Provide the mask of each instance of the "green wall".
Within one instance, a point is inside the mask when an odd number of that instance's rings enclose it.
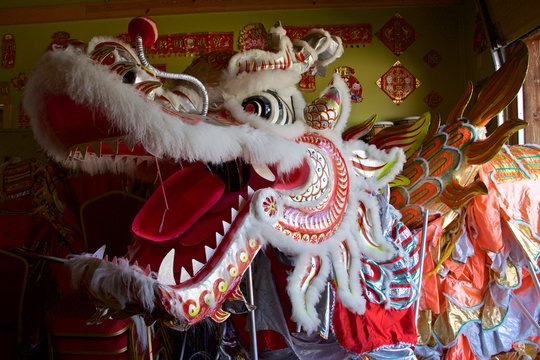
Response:
[[[480,55],[473,54],[472,48],[474,21],[476,14],[474,2],[469,0],[458,6],[350,8],[313,10],[261,11],[159,16],[154,17],[161,34],[224,31],[234,32],[235,50],[240,30],[247,24],[261,22],[268,29],[279,19],[284,26],[307,25],[333,25],[367,23],[372,25],[373,37],[372,43],[357,47],[347,47],[343,56],[331,66],[325,79],[317,79],[317,92],[304,95],[308,101],[312,99],[327,86],[332,72],[336,66],[349,66],[355,69],[355,76],[363,86],[363,102],[353,104],[349,126],[366,118],[375,113],[379,115],[379,121],[391,121],[405,117],[419,115],[427,111],[440,112],[444,119],[463,90],[467,79],[477,80],[493,71],[488,50]],[[87,41],[96,35],[115,35],[126,32],[130,18],[124,19],[80,21],[10,26],[0,26],[0,34],[10,33],[15,35],[17,49],[15,67],[11,69],[0,69],[0,82],[7,82],[21,72],[30,74],[33,65],[50,42],[52,34],[58,31],[68,31],[72,37]],[[377,79],[398,60],[421,82],[421,86],[399,105],[394,104],[388,96],[382,92],[376,84]],[[34,152],[36,147],[27,131],[16,130],[18,110],[22,95],[11,86],[9,95],[13,107],[11,129],[3,129],[0,133],[0,161],[8,155],[25,157]],[[401,56],[395,56],[374,34],[397,12],[419,33],[417,40]],[[194,58],[189,57],[152,58],[151,63],[166,63],[168,71],[182,71]],[[423,98],[433,89],[443,97],[443,103],[435,110],[429,109]],[[424,62],[423,57],[432,48],[442,56],[442,62],[433,69]]]

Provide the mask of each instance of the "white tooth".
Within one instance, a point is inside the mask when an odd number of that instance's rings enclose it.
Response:
[[[173,269],[174,261],[175,250],[171,249],[167,255],[163,259],[159,268],[158,275],[158,281],[166,285],[175,285],[176,283],[174,277]]]
[[[101,259],[103,259],[105,253],[106,245],[102,245],[93,255],[93,257]]]
[[[87,148],[92,152],[94,152],[97,156],[101,156],[101,147],[99,142],[91,142],[93,143],[89,143]]]
[[[187,270],[183,267],[181,269],[180,280],[181,284],[182,283],[191,279],[192,277]]]
[[[240,209],[244,208],[243,207],[246,203],[246,199],[244,197],[240,196],[239,197],[238,208]]]
[[[123,140],[124,144],[128,147],[129,151],[132,152],[134,148],[135,144],[135,143],[132,139],[128,138],[124,138]]]
[[[118,140],[116,139],[111,139],[107,140],[103,140],[103,143],[112,151],[116,154],[118,153]]]
[[[238,212],[235,208],[231,208],[231,224],[234,221],[238,213]]]
[[[82,145],[79,149],[79,150],[81,154],[82,159],[84,159],[86,155],[87,151],[87,147],[86,145]]]
[[[222,221],[223,229],[224,229],[224,233],[225,235],[228,231],[230,227],[230,224],[228,222],[224,221]]]
[[[254,190],[249,186],[248,187],[248,196],[252,196],[254,194]]]
[[[256,173],[263,178],[269,181],[275,181],[275,177],[271,170],[269,169],[267,165],[263,164],[252,164],[252,166]]]
[[[97,156],[100,157],[102,156],[102,152],[101,143],[99,142],[96,144],[97,150],[95,151]]]
[[[145,269],[144,271],[145,275],[149,276],[151,273],[151,269],[149,264],[148,264]]]
[[[213,255],[215,253],[215,249],[213,249],[207,246],[205,246],[205,250],[206,258],[207,261],[210,260],[210,259]]]
[[[223,239],[223,235],[220,234],[216,232],[216,237],[215,235],[216,241],[216,248],[218,247]]]
[[[204,264],[201,263],[194,259],[192,259],[193,274],[195,275],[197,273],[201,270],[204,265]]]

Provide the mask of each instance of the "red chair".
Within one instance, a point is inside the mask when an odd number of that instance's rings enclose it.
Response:
[[[119,320],[108,320],[98,325],[88,325],[87,322],[96,311],[94,304],[84,295],[71,294],[65,296],[50,309],[45,317],[49,336],[49,347],[50,359],[71,360],[81,360],[98,359],[102,360],[119,359],[148,359],[148,350],[144,351],[140,350],[135,327],[131,319]],[[125,255],[132,238],[131,223],[135,215],[143,204],[144,199],[122,191],[111,191],[92,199],[83,204],[80,209],[80,218],[84,239],[84,247],[86,252],[94,252],[105,243],[108,257]],[[166,359],[167,349],[159,347],[162,357]],[[157,344],[153,344],[155,349]]]
[[[114,359],[137,359],[136,343],[131,319],[121,320],[108,320],[98,325],[88,325],[87,321],[95,311],[94,305],[86,298],[73,296],[64,297],[49,310],[46,316],[46,320],[49,336],[50,359],[92,359],[97,358],[105,360]]]
[[[131,243],[132,239],[131,225],[135,216],[144,203],[144,199],[126,192],[120,191],[110,191],[88,201],[83,204],[80,209],[80,216],[84,239],[85,251],[92,253],[99,249],[103,244],[106,244],[106,254],[111,258],[114,256],[126,256],[127,248]]]
[[[10,358],[15,356],[22,346],[23,322],[23,307],[28,275],[29,263],[23,258],[4,250],[0,249],[0,274],[2,293],[0,297],[0,347],[3,356]]]

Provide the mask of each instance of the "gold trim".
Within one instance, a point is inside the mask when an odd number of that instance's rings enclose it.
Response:
[[[115,355],[123,353],[127,351],[128,347],[129,346],[125,346],[125,347],[119,350],[113,352],[95,351],[77,351],[73,350],[73,351],[69,350],[65,351],[59,350],[57,352],[58,354],[69,355]]]
[[[131,324],[127,324],[125,327],[113,333],[59,333],[54,333],[52,334],[56,337],[74,337],[95,338],[108,338],[117,336],[122,334],[129,330],[131,326]]]

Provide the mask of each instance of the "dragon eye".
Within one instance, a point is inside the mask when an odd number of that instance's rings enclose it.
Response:
[[[274,124],[283,125],[289,124],[294,122],[294,116],[290,106],[275,92],[267,89],[266,91],[256,94],[245,99],[242,103],[242,105],[245,111],[263,118]]]

